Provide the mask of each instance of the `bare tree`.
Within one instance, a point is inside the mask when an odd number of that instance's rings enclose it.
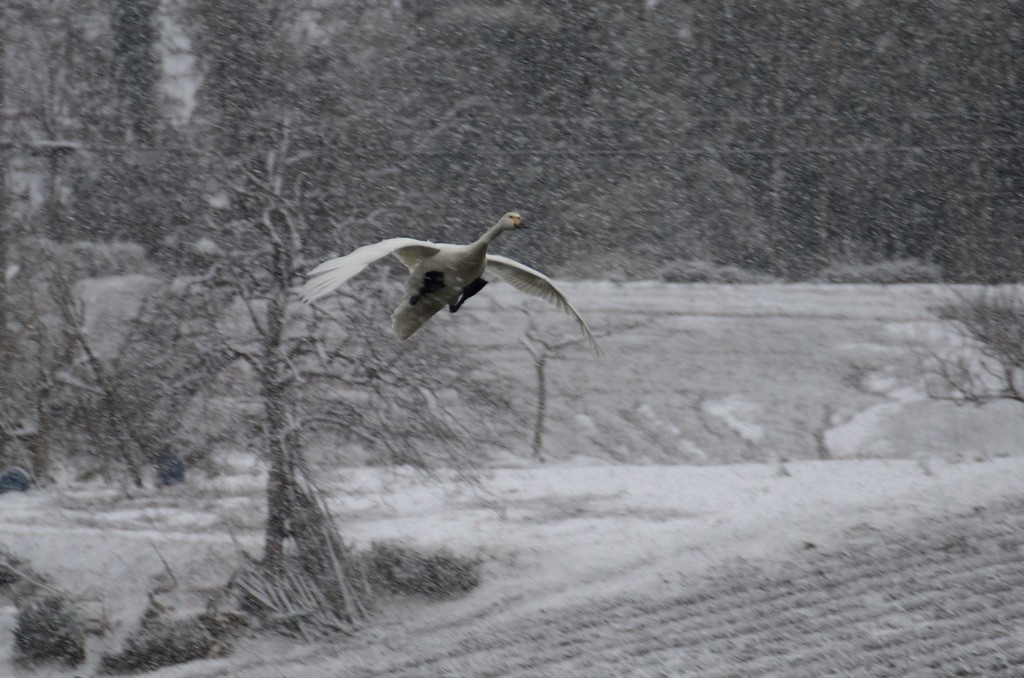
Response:
[[[289,117],[279,125],[276,143],[254,163],[236,165],[226,223],[210,225],[225,255],[204,280],[210,294],[225,294],[235,301],[223,307],[227,316],[212,339],[226,356],[249,365],[262,412],[262,438],[268,466],[267,513],[263,558],[257,576],[242,577],[247,591],[258,598],[266,585],[294,593],[295,576],[305,579],[302,597],[315,590],[334,612],[329,627],[355,625],[365,612],[363,598],[353,580],[354,563],[321,498],[305,456],[305,435],[328,430],[387,454],[383,462],[428,466],[420,444],[432,440],[442,443],[450,453],[446,459],[450,464],[459,448],[469,448],[488,435],[472,435],[449,393],[461,380],[474,390],[476,382],[463,376],[472,366],[468,361],[439,357],[437,347],[384,341],[374,331],[385,304],[379,284],[348,288],[323,303],[331,312],[302,305],[294,292],[302,271],[309,267],[303,253],[309,236],[306,163],[317,161],[312,153],[293,148]],[[477,410],[497,400],[480,387],[468,399]],[[289,556],[288,544],[296,545],[297,560]]]
[[[929,388],[932,397],[980,405],[996,400],[1012,400],[1024,404],[1024,289],[1016,285],[983,289],[973,296],[964,296],[937,309],[940,317],[952,323],[961,342],[959,346],[944,352],[932,351],[928,358],[928,364],[934,378]]]
[[[531,325],[522,338],[521,342],[533,360],[537,381],[537,401],[534,420],[531,453],[533,457],[539,461],[544,461],[543,452],[543,439],[544,429],[547,413],[547,387],[546,366],[549,359],[557,354],[561,349],[580,342],[579,338],[564,339],[557,341],[545,340],[534,330],[532,320]]]
[[[564,337],[557,339],[545,338],[537,330],[535,322],[527,309],[522,309],[528,318],[528,325],[520,341],[533,360],[537,384],[537,401],[535,410],[531,448],[531,453],[534,458],[543,462],[543,442],[544,430],[547,414],[547,377],[546,368],[549,360],[558,356],[566,347],[582,343],[586,339],[578,336]],[[615,329],[625,329],[622,325]]]
[[[141,488],[144,482],[138,454],[143,446],[134,428],[124,414],[128,409],[125,395],[95,351],[83,328],[84,323],[81,307],[75,303],[69,281],[59,267],[54,267],[53,296],[62,319],[64,331],[81,352],[81,358],[91,378],[89,386],[98,398],[96,410],[104,422],[103,433],[97,436],[97,447],[109,446],[118,452],[134,484]]]
[[[255,372],[264,413],[263,431],[269,465],[267,496],[268,505],[264,560],[268,570],[279,570],[283,565],[283,551],[292,508],[291,491],[300,464],[298,435],[293,408],[287,390],[295,375],[293,368],[294,351],[290,351],[285,334],[289,313],[289,298],[301,248],[301,217],[295,209],[294,188],[286,184],[286,170],[289,159],[289,130],[286,123],[282,128],[278,147],[267,151],[264,166],[256,170],[240,169],[244,176],[231,187],[242,218],[228,225],[238,237],[231,252],[234,266],[222,271],[217,282],[233,287],[246,311],[255,334],[255,343],[227,344],[228,349],[251,366]]]
[[[296,335],[289,330],[302,322],[294,310],[293,284],[301,259],[304,230],[302,211],[302,173],[289,171],[303,157],[290,149],[290,130],[287,118],[280,127],[276,146],[266,151],[261,165],[237,166],[238,178],[231,186],[237,218],[222,227],[219,231],[230,240],[228,261],[214,267],[209,280],[213,290],[224,289],[243,306],[251,331],[242,336],[229,336],[221,342],[224,352],[252,367],[263,413],[262,430],[269,470],[267,486],[267,515],[263,558],[258,571],[240,579],[244,591],[258,600],[275,600],[275,596],[260,595],[269,586],[282,596],[301,595],[317,602],[317,609],[328,618],[317,625],[341,629],[357,624],[365,615],[364,602],[353,577],[355,570],[348,546],[343,542],[306,470],[300,439],[300,428],[292,389],[301,377],[298,361],[312,350],[307,327]],[[298,568],[286,556],[286,541],[293,539],[298,553]]]

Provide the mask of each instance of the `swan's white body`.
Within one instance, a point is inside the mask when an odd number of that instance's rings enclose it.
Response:
[[[587,340],[599,356],[600,350],[590,328],[562,291],[544,274],[506,257],[487,254],[487,247],[502,231],[523,228],[521,217],[510,211],[476,241],[467,245],[445,244],[400,237],[361,247],[345,256],[325,261],[310,272],[306,283],[299,293],[304,302],[311,303],[330,293],[366,268],[370,264],[390,254],[396,256],[409,270],[404,298],[393,314],[393,329],[402,340],[408,338],[442,308],[448,306],[456,310],[466,298],[477,292],[483,285],[475,286],[485,271],[493,273],[519,290],[553,303],[574,318]]]

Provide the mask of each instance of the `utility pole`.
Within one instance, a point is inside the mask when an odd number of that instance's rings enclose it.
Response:
[[[13,352],[12,338],[8,330],[8,251],[10,230],[8,221],[9,217],[9,198],[7,178],[7,172],[9,157],[9,146],[5,90],[6,80],[6,18],[7,0],[0,0],[0,393],[8,393],[9,389],[6,381],[10,372],[9,365]],[[4,431],[0,428],[0,460],[4,460],[7,441]]]

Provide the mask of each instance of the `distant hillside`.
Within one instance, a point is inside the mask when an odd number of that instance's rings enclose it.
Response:
[[[515,409],[495,422],[464,421],[467,434],[498,424],[503,445],[480,450],[481,457],[497,464],[529,463],[538,390],[535,362],[522,343],[529,323],[534,323],[533,336],[552,344],[574,342],[549,356],[545,365],[547,406],[542,455],[549,461],[585,463],[597,459],[636,463],[707,463],[836,457],[913,457],[920,454],[997,456],[1022,453],[1018,441],[1024,439],[1024,409],[1006,402],[981,408],[963,408],[926,399],[915,345],[946,341],[945,332],[928,308],[949,294],[940,286],[886,286],[796,285],[741,286],[592,283],[561,283],[597,333],[606,356],[599,360],[589,352],[569,317],[500,283],[491,285],[456,315],[440,315],[410,341],[439,342],[481,364]],[[389,308],[379,308],[380,325],[364,331],[381,331],[386,342]],[[453,398],[460,392],[460,384],[452,383]]]

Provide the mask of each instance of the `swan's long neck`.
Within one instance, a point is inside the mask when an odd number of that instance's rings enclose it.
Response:
[[[501,233],[505,230],[500,223],[497,223],[487,230],[473,245],[484,249]]]

